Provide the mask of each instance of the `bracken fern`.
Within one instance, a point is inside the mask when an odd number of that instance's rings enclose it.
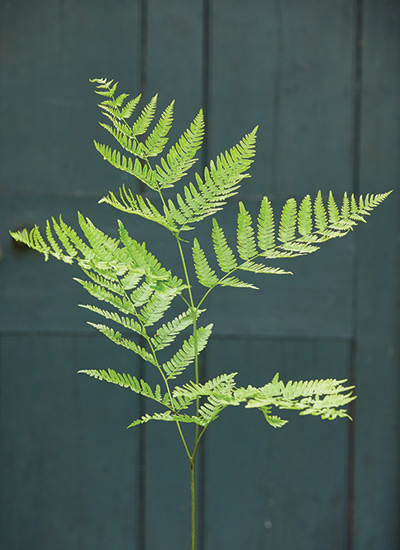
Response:
[[[198,326],[202,305],[211,291],[218,286],[257,288],[243,279],[248,272],[260,274],[288,274],[287,270],[269,265],[268,261],[306,255],[317,251],[323,242],[346,235],[387,197],[389,193],[359,197],[344,195],[338,204],[331,192],[325,202],[320,191],[314,200],[307,194],[298,206],[294,198],[288,199],[279,214],[275,213],[269,198],[262,198],[256,221],[252,217],[244,203],[240,201],[237,219],[236,242],[228,243],[223,227],[213,217],[210,239],[218,268],[212,268],[197,238],[191,240],[191,255],[197,282],[207,290],[196,304],[188,274],[186,244],[180,234],[194,229],[196,223],[220,211],[230,197],[238,193],[242,180],[246,178],[255,154],[256,128],[228,151],[221,154],[170,199],[162,193],[183,178],[196,161],[195,156],[203,144],[204,120],[201,109],[189,127],[163,156],[173,121],[174,102],[168,105],[154,124],[158,99],[155,95],[133,120],[133,115],[140,102],[140,95],[132,99],[125,93],[117,95],[118,83],[104,79],[92,79],[96,93],[103,97],[99,106],[107,121],[99,123],[117,141],[118,149],[95,141],[94,145],[105,160],[116,168],[133,176],[159,196],[162,207],[157,206],[147,197],[123,185],[117,192],[111,191],[99,201],[127,213],[139,216],[166,228],[176,241],[183,267],[184,279],[165,269],[147,247],[130,236],[122,222],[118,221],[118,238],[111,238],[84,216],[77,213],[81,236],[60,217],[49,220],[43,232],[36,226],[30,231],[12,232],[13,238],[42,253],[47,261],[50,256],[69,264],[78,263],[85,278],[76,279],[91,296],[106,305],[85,304],[81,306],[103,318],[107,324],[88,323],[113,342],[128,349],[158,370],[161,382],[154,387],[128,373],[119,373],[112,369],[79,371],[96,379],[120,386],[155,401],[164,411],[145,415],[131,423],[129,427],[153,420],[175,422],[191,465],[192,514],[191,549],[195,548],[194,466],[199,442],[208,426],[228,407],[244,404],[245,408],[258,408],[271,427],[280,428],[288,422],[272,412],[277,409],[296,409],[300,415],[312,415],[331,420],[340,417],[349,417],[345,407],[355,398],[345,380],[289,381],[283,384],[277,373],[270,382],[260,388],[235,386],[236,373],[222,374],[204,383],[199,382],[198,358],[212,334],[212,325]],[[168,358],[161,361],[159,353],[175,342],[189,326],[192,332]],[[195,424],[194,442],[191,449],[180,423]],[[165,315],[178,296],[184,308],[176,317],[167,319]],[[174,383],[190,365],[194,365],[192,381],[180,386]]]

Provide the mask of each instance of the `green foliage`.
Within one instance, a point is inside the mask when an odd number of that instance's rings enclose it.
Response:
[[[185,252],[186,242],[181,239],[181,232],[192,230],[197,223],[218,213],[229,198],[238,193],[242,180],[246,178],[255,154],[256,128],[242,138],[239,143],[220,155],[173,195],[165,196],[162,191],[171,188],[184,177],[196,162],[196,155],[202,145],[204,133],[204,118],[201,110],[176,142],[167,149],[168,135],[173,123],[174,102],[169,103],[157,119],[157,95],[139,110],[141,95],[130,99],[127,93],[117,94],[118,83],[104,79],[93,79],[95,91],[102,99],[99,106],[105,119],[99,123],[116,141],[116,148],[94,141],[95,148],[106,161],[118,169],[131,175],[154,192],[152,200],[124,185],[115,193],[111,191],[99,201],[128,214],[139,216],[168,230],[176,241],[182,261],[182,275],[176,275],[162,266],[146,245],[133,240],[122,222],[118,220],[117,237],[106,235],[87,218],[77,213],[81,235],[60,218],[48,220],[43,232],[36,226],[31,231],[13,232],[12,237],[43,254],[46,261],[51,257],[69,264],[77,263],[85,277],[77,280],[97,303],[81,305],[113,325],[89,323],[110,340],[132,352],[158,371],[161,384],[152,389],[147,382],[127,373],[120,374],[111,369],[79,371],[99,380],[118,385],[150,399],[167,410],[146,415],[129,425],[133,426],[153,420],[176,422],[190,460],[194,460],[198,443],[204,431],[226,407],[239,405],[260,410],[269,424],[276,429],[288,422],[273,414],[273,409],[293,409],[304,415],[314,415],[326,419],[348,416],[345,406],[353,400],[352,387],[343,386],[344,380],[319,380],[282,383],[276,375],[272,381],[259,388],[236,388],[235,373],[221,375],[203,384],[199,382],[198,358],[211,336],[212,325],[198,326],[198,318],[204,310],[200,308],[210,292],[217,286],[257,288],[241,278],[248,272],[277,275],[291,273],[279,267],[268,265],[268,260],[291,258],[315,252],[324,242],[347,234],[387,197],[389,193],[359,197],[344,195],[338,205],[331,191],[326,199],[319,192],[313,201],[308,194],[298,203],[290,197],[276,214],[268,197],[262,197],[256,220],[243,202],[239,202],[235,243],[229,243],[219,222],[213,216],[210,239],[215,257],[210,260],[195,236],[191,242],[192,259],[197,282],[207,290],[196,305],[194,301]],[[194,451],[190,454],[179,423],[193,423],[197,426]],[[192,381],[181,386],[171,385],[190,365],[194,365]],[[183,311],[168,319],[168,313],[175,298],[179,298]],[[168,359],[165,355],[172,344],[174,348]]]

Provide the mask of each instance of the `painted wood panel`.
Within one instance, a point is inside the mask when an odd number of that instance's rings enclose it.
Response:
[[[2,163],[0,183],[2,192],[29,192],[37,194],[95,193],[98,198],[108,190],[109,181],[116,181],[115,171],[105,163],[99,163],[98,154],[93,147],[93,137],[98,138],[97,122],[99,118],[89,78],[107,76],[121,79],[133,92],[140,87],[141,57],[141,26],[140,1],[118,1],[118,10],[110,0],[100,0],[94,4],[74,1],[33,0],[27,4],[20,2],[1,2],[0,7],[0,35],[2,54],[1,85],[2,91],[0,140],[8,162]]]
[[[138,437],[125,427],[138,415],[139,403],[133,394],[77,374],[79,369],[115,366],[117,362],[122,370],[130,371],[132,362],[130,354],[118,353],[110,354],[111,343],[99,337],[12,335],[1,337],[1,430],[2,448],[1,474],[1,511],[0,544],[3,548],[21,550],[28,548],[103,548],[142,549],[140,538],[140,478]]]
[[[378,4],[366,0],[362,14],[363,26],[361,68],[361,109],[359,155],[359,187],[361,193],[396,189],[380,216],[370,220],[372,235],[359,234],[356,332],[358,342],[355,377],[359,395],[356,406],[354,477],[354,550],[377,550],[383,548],[397,549],[400,544],[400,531],[398,519],[400,514],[399,489],[400,485],[399,422],[399,353],[398,274],[400,265],[399,244],[400,237],[398,183],[400,178],[399,147],[400,143],[399,114],[400,81],[398,69],[400,64],[400,4],[387,1]]]

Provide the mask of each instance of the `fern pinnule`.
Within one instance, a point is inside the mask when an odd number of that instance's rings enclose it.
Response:
[[[288,420],[285,420],[276,415],[270,415],[272,407],[260,407],[259,410],[263,413],[265,418],[270,425],[275,428],[279,428],[284,426],[284,425],[288,423]]]
[[[212,237],[214,249],[219,267],[225,273],[233,271],[238,265],[233,251],[229,246],[222,228],[218,225],[217,220],[213,217]]]
[[[290,197],[286,202],[282,210],[280,224],[278,233],[279,239],[282,243],[286,243],[294,240],[296,230],[297,214],[297,207],[296,200]]]
[[[323,232],[327,227],[328,223],[327,216],[323,200],[321,191],[318,191],[317,195],[314,202],[314,213],[315,225],[318,231]]]
[[[258,217],[257,236],[257,240],[259,248],[264,251],[274,248],[275,244],[275,232],[274,215],[271,203],[267,197],[263,197],[261,202],[260,209]]]
[[[254,230],[252,226],[252,219],[250,214],[245,208],[243,203],[239,201],[239,210],[237,224],[237,245],[239,256],[244,260],[249,260],[257,255],[256,244],[254,234]]]
[[[312,215],[312,204],[310,195],[306,195],[302,201],[299,207],[298,216],[298,230],[299,234],[303,236],[307,236],[311,234],[313,230]]]
[[[214,270],[212,270],[205,255],[205,254],[198,241],[195,237],[193,244],[192,252],[193,256],[193,261],[196,273],[197,278],[200,284],[206,287],[210,288],[218,284],[219,280]]]

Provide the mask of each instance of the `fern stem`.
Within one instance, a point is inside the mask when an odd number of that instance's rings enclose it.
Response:
[[[195,550],[196,542],[196,506],[195,483],[195,456],[193,456],[190,462],[190,478],[191,500],[191,550]]]
[[[183,268],[188,289],[190,305],[190,308],[192,312],[193,320],[193,338],[195,361],[195,383],[198,384],[199,382],[198,349],[197,332],[197,316],[198,306],[196,307],[194,306],[193,295],[192,296],[190,281],[185,260],[182,247],[178,236],[176,236],[176,239],[180,254]],[[195,446],[198,439],[199,431],[199,427],[196,423],[195,434]],[[198,414],[199,408],[199,399],[197,396],[196,401],[196,415]]]

